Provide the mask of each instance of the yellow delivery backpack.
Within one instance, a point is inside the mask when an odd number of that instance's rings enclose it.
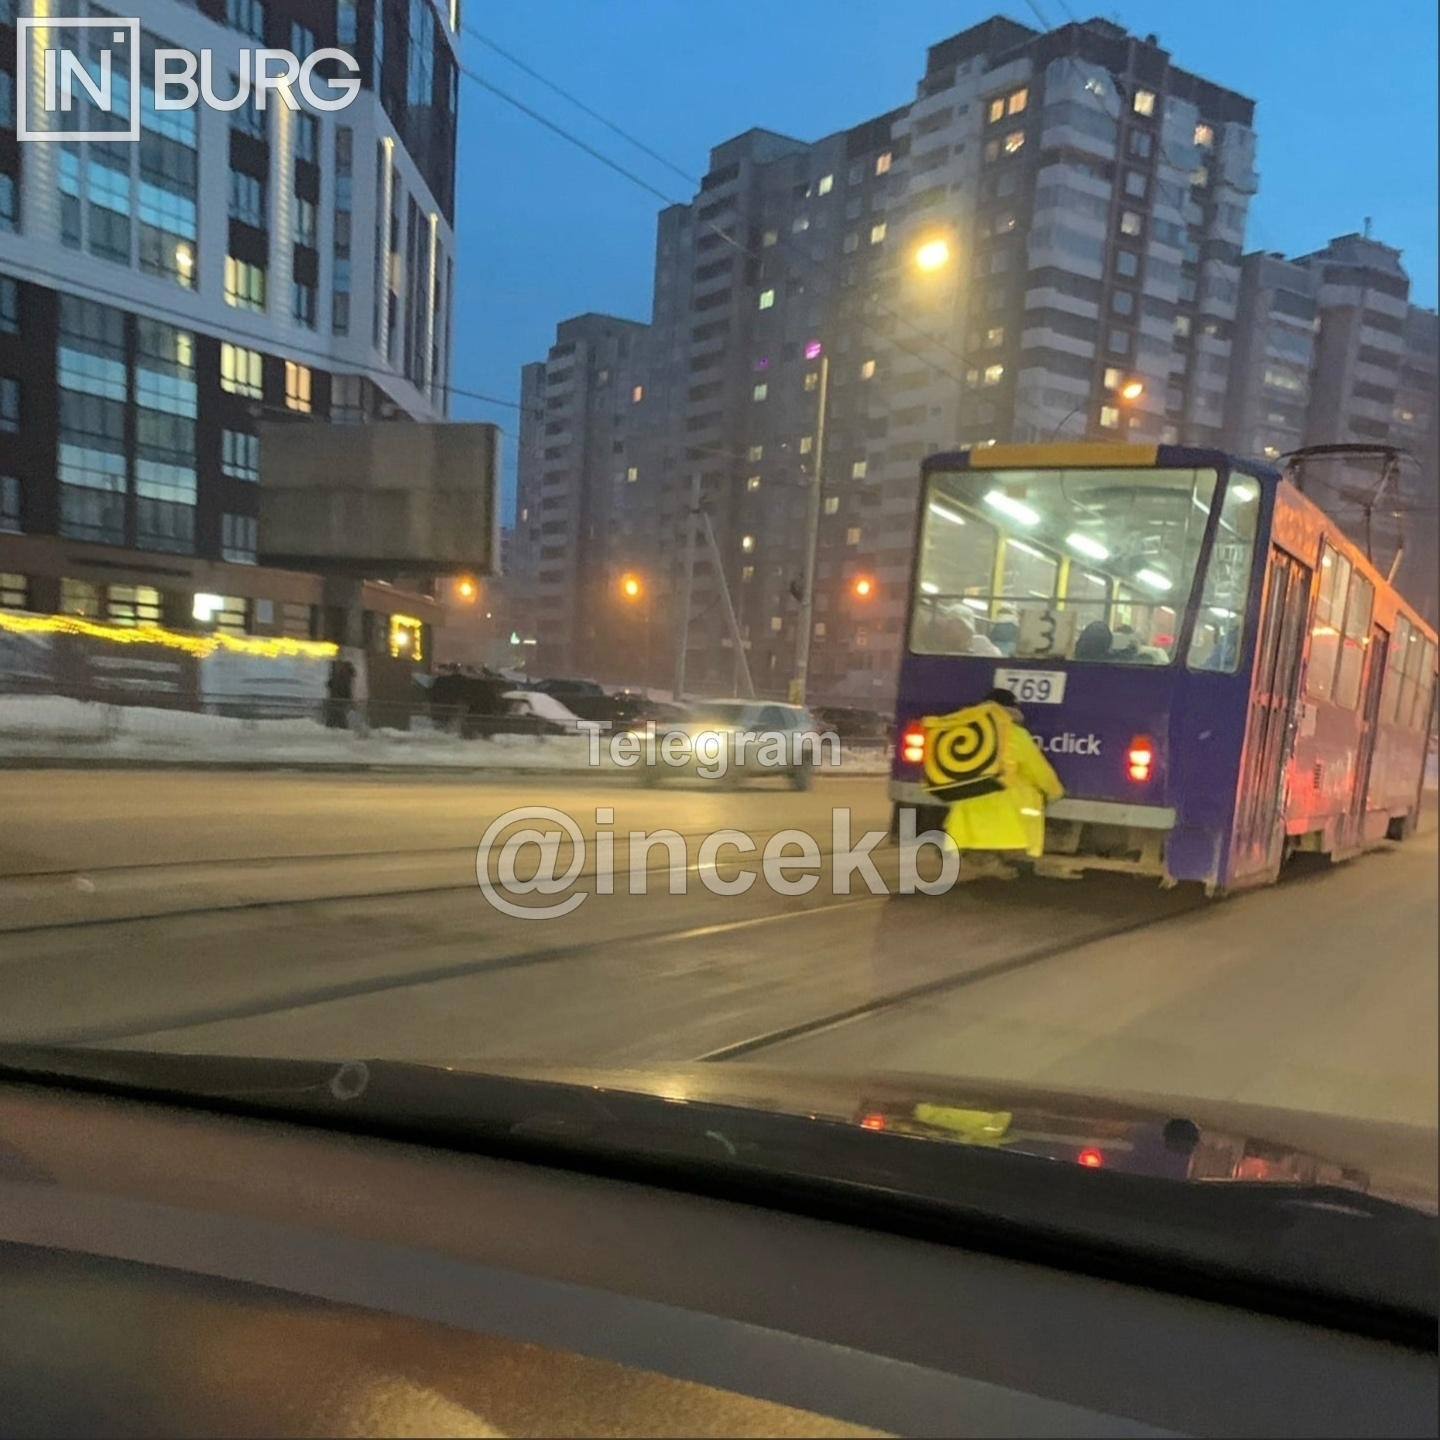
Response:
[[[1005,790],[1007,785],[1006,760],[1013,720],[1005,708],[991,701],[963,708],[941,717],[924,717],[920,723],[925,732],[924,765],[926,787],[938,802],[953,803]]]

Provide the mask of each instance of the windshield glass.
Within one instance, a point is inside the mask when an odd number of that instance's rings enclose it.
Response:
[[[1294,0],[1270,0],[1252,37],[1217,8],[1133,0],[1118,21],[1057,5],[922,5],[870,0],[771,6],[756,25],[715,5],[433,0],[0,0],[0,1042],[82,1050],[636,1072],[696,1103],[748,1067],[792,1078],[740,1087],[752,1102],[917,1137],[911,1149],[1052,1144],[1068,1164],[1209,1180],[1313,1156],[1312,1176],[1423,1168],[1440,1133],[1440,826],[1437,822],[1437,227],[1433,47],[1370,36],[1409,6],[1356,9],[1363,45]],[[1144,1095],[1203,1136],[1182,1153],[1107,1118],[1096,1096]],[[1288,1146],[1221,1113],[1239,1103],[1338,1122]],[[1341,1121],[1407,1132],[1367,1157]],[[753,1163],[700,1132],[717,1163]]]
[[[1178,633],[1195,585],[1203,535],[1218,488],[1215,470],[963,471],[932,474],[925,503],[910,645],[916,653],[1061,658],[1116,664],[1169,665],[1176,657]],[[1205,587],[1205,622],[1196,640],[1208,657],[1242,622],[1253,545],[1258,485],[1238,478],[1231,487]]]

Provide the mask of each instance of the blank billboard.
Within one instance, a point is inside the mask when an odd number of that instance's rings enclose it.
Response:
[[[276,422],[260,425],[259,560],[265,565],[376,578],[467,572],[482,576],[495,573],[497,567],[498,431],[493,425],[386,421],[360,425],[334,425],[312,422]]]

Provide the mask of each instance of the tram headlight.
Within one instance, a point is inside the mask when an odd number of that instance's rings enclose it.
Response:
[[[1127,773],[1132,781],[1143,783],[1151,778],[1155,755],[1155,744],[1149,736],[1134,736],[1131,741],[1127,753]]]

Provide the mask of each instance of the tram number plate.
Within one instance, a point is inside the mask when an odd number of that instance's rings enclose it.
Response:
[[[994,680],[995,688],[1010,689],[1022,704],[1059,704],[1063,702],[1067,672],[1057,672],[996,668]]]

